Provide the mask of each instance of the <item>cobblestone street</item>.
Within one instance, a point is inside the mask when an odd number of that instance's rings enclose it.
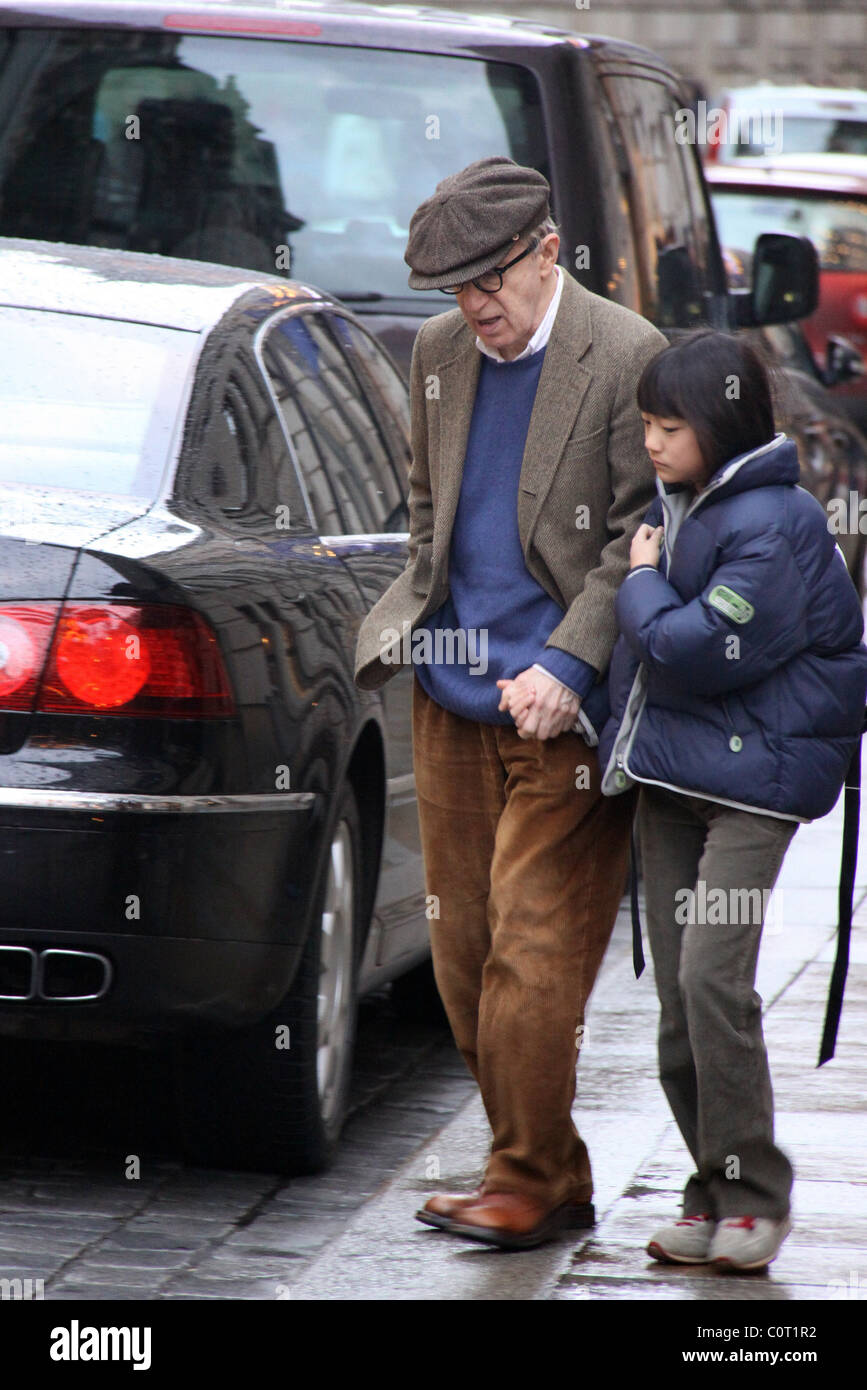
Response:
[[[397,1020],[385,994],[363,1003],[352,1093],[353,1114],[344,1131],[337,1163],[326,1175],[290,1180],[265,1175],[185,1169],[173,1154],[165,1100],[167,1068],[148,1057],[127,1053],[109,1060],[93,1049],[74,1048],[64,1060],[43,1050],[9,1045],[4,1049],[3,1078],[6,1123],[0,1167],[0,1277],[44,1280],[45,1299],[274,1298],[283,1296],[289,1276],[321,1252],[345,1227],[348,1219],[469,1096],[473,1086],[444,1029]],[[141,1158],[141,1176],[131,1181],[125,1175],[129,1156]],[[28,1129],[18,1132],[8,1123],[12,1115]]]

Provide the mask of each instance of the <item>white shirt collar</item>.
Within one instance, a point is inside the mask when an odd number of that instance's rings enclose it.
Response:
[[[557,281],[554,293],[542,320],[523,351],[510,361],[519,361],[539,351],[548,343],[562,294],[564,278],[559,266],[555,266]],[[493,360],[501,363],[507,360],[502,357],[498,350],[490,346],[477,335],[475,342],[478,349]]]

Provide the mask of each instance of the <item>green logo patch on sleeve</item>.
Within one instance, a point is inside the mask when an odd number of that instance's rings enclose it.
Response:
[[[708,596],[708,602],[730,620],[738,624],[744,624],[750,621],[755,615],[755,609],[750,603],[725,585],[717,585]]]

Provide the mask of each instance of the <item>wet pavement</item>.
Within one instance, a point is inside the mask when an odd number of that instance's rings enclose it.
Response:
[[[384,993],[362,1003],[348,1122],[335,1165],[325,1174],[301,1178],[187,1168],[180,1161],[171,1121],[170,1074],[156,1057],[129,1052],[107,1057],[100,1049],[5,1046],[0,1053],[0,1279],[41,1280],[45,1300],[268,1300],[284,1298],[287,1273],[304,1266],[345,1229],[348,1220],[465,1101],[474,1088],[445,1028],[402,1021]]]
[[[794,1163],[793,1232],[768,1272],[727,1276],[701,1267],[662,1266],[643,1250],[654,1228],[679,1214],[680,1194],[692,1166],[669,1112],[655,1072],[656,1002],[650,967],[637,983],[632,973],[630,924],[623,910],[588,1013],[588,1038],[581,1055],[575,1119],[589,1147],[594,1169],[598,1226],[585,1237],[572,1233],[535,1251],[507,1254],[421,1227],[412,1214],[431,1191],[474,1186],[483,1162],[488,1132],[480,1102],[475,1096],[351,1221],[342,1235],[288,1285],[288,1295],[297,1299],[549,1300],[867,1300],[867,1110],[864,1099],[867,1064],[867,832],[862,834],[850,972],[835,1059],[816,1069],[832,960],[842,820],[840,807],[825,820],[799,829],[785,864],[761,957],[758,986],[766,1005],[765,1029],[776,1095],[777,1139]]]

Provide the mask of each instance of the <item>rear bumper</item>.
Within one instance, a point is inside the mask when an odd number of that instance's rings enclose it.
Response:
[[[251,1024],[275,1007],[290,985],[298,954],[289,948],[252,943],[176,940],[120,935],[76,933],[74,949],[104,956],[111,964],[111,983],[103,999],[88,1003],[0,1002],[0,1037],[87,1041],[132,1042],[212,1029],[224,1029]],[[41,954],[41,949],[57,941],[48,934],[3,933],[3,944],[25,944]],[[74,943],[65,939],[64,951]]]
[[[250,814],[270,811],[308,813],[314,809],[318,799],[316,793],[281,793],[213,795],[162,795],[154,796],[99,792],[85,792],[62,790],[50,791],[40,788],[14,788],[0,787],[0,814],[7,809],[103,813],[178,814]]]
[[[26,947],[38,957],[51,950],[92,952],[108,961],[108,985],[98,1000],[0,1000],[0,1035],[99,1038],[214,1026],[237,1026],[265,1015],[289,989],[308,932],[322,798],[313,792],[239,796],[146,796],[1,788],[0,793],[0,945]]]

